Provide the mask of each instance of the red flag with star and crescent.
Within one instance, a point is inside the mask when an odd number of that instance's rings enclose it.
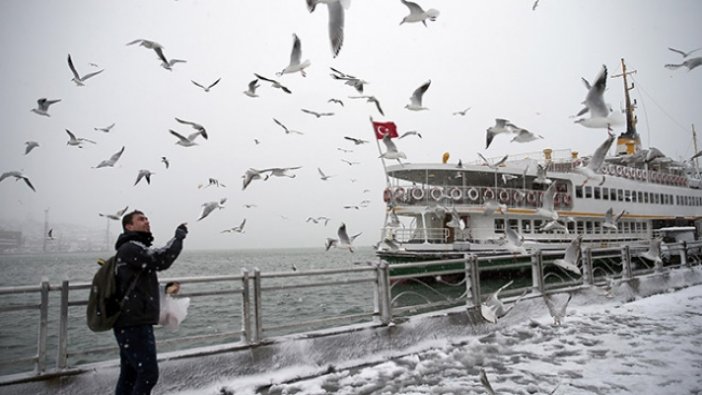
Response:
[[[388,134],[392,138],[398,137],[398,134],[396,124],[393,122],[377,122],[373,121],[372,123],[375,134],[377,139],[382,139],[384,135]]]

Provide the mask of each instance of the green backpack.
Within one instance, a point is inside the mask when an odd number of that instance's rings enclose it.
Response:
[[[113,328],[114,324],[120,315],[122,307],[126,299],[126,295],[129,295],[136,285],[140,273],[139,272],[125,294],[125,297],[120,301],[117,297],[116,268],[116,256],[113,256],[106,260],[99,259],[98,263],[100,267],[94,276],[92,282],[87,307],[87,326],[94,332],[98,332],[107,331]]]

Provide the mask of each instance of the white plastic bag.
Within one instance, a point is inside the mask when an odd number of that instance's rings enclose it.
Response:
[[[160,299],[160,311],[159,324],[166,328],[173,330],[177,329],[182,321],[187,317],[187,311],[190,302],[190,298],[174,298],[168,294],[163,294]]]

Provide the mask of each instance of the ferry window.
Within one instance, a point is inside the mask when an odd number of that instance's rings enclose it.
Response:
[[[603,187],[602,190],[602,199],[605,200],[609,200],[609,188],[605,187]]]
[[[594,224],[593,233],[600,234],[602,233],[601,221],[594,221]]]
[[[591,234],[593,231],[593,222],[591,221],[586,221],[585,224],[585,233],[587,234]]]
[[[621,189],[617,189],[617,200],[619,201],[623,201],[623,195],[624,197],[623,190]]]
[[[510,219],[509,218],[508,223],[509,228],[517,231],[519,230],[519,226],[518,221],[517,219]]]
[[[524,219],[522,220],[521,221],[521,229],[522,233],[531,233],[531,221],[529,220]]]
[[[618,200],[616,198],[616,189],[612,188],[610,190],[610,200],[614,201]]]
[[[649,203],[649,193],[647,192],[643,192],[643,194],[644,200],[643,198],[644,203]]]
[[[586,186],[585,189],[585,198],[592,198],[592,187],[590,186]]]
[[[660,195],[659,193],[655,193],[653,194],[654,200],[654,204],[659,204],[660,202]]]
[[[625,190],[624,193],[624,200],[628,202],[632,201],[632,192],[628,190]]]
[[[584,222],[582,221],[577,221],[577,233],[582,234],[584,230]]]
[[[505,222],[504,219],[498,218],[499,219],[495,219],[495,234],[504,233]]]
[[[594,198],[595,199],[601,199],[600,191],[600,187],[594,187],[594,192],[593,190]]]
[[[630,198],[632,202],[637,202],[637,192],[635,191],[631,191],[631,195]]]
[[[582,198],[583,196],[582,186],[576,186],[575,191],[576,198]]]
[[[637,194],[637,202],[641,203],[642,201],[643,203],[643,193],[640,191],[638,191]]]
[[[534,229],[534,233],[539,233],[541,232],[541,228],[543,224],[543,221],[541,220],[534,220],[533,225]]]
[[[573,233],[574,231],[575,233],[575,222],[569,221],[566,225],[569,232]]]
[[[675,203],[676,205],[680,205],[680,197],[681,196],[677,195],[675,197]]]

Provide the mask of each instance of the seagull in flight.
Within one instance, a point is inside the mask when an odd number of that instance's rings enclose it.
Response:
[[[343,108],[344,106],[344,102],[342,100],[333,98],[330,98],[327,102],[331,103],[335,103],[341,105]]]
[[[176,121],[182,124],[189,125],[194,129],[198,131],[203,137],[203,138],[207,140],[208,136],[205,127],[197,123],[180,119],[176,117],[175,118]]]
[[[661,248],[662,238],[653,238],[650,242],[648,250],[640,255],[640,257],[650,260],[656,263],[662,263],[661,252]]]
[[[270,83],[273,88],[277,88],[282,90],[287,93],[290,94],[292,93],[291,90],[286,87],[279,82],[275,80],[264,77],[256,73],[253,74],[259,79]]]
[[[686,59],[680,64],[666,64],[665,67],[669,69],[673,70],[677,69],[681,67],[687,67],[689,72],[690,71],[699,66],[702,65],[702,57],[695,57],[693,58]]]
[[[360,145],[362,144],[369,143],[369,141],[361,139],[345,136],[344,135],[344,139],[351,141],[356,145]]]
[[[278,119],[273,118],[273,121],[278,125],[283,128],[286,134],[297,134],[302,135],[305,133],[296,130],[292,130],[287,128],[284,124],[277,120]]]
[[[668,48],[669,50],[677,53],[683,56],[683,58],[687,58],[688,57],[693,53],[698,51],[702,48],[698,48],[690,51],[685,51],[669,47]]]
[[[492,164],[480,153],[478,153],[478,155],[483,161],[486,166],[495,171],[507,161],[509,155],[506,155],[496,163]]]
[[[225,203],[227,199],[223,198],[218,201],[214,201],[208,202],[202,204],[203,209],[202,210],[200,216],[197,220],[198,221],[202,220],[203,219],[209,215],[210,213],[216,209],[220,209],[224,208],[223,204]]]
[[[496,395],[496,393],[492,387],[488,379],[485,371],[484,368],[480,368],[479,378],[480,382],[483,386],[488,395]]]
[[[96,144],[96,142],[95,141],[84,138],[77,138],[70,130],[66,129],[65,130],[67,134],[68,134],[69,138],[67,145],[76,146],[80,148],[82,148],[82,144],[85,142]]]
[[[465,116],[466,114],[472,107],[469,107],[465,109],[465,110],[453,112],[454,113],[451,115],[457,116],[455,115]]]
[[[426,11],[420,6],[417,3],[404,0],[401,0],[402,4],[403,4],[409,8],[410,14],[404,17],[400,23],[401,26],[404,23],[422,22],[426,28],[426,20],[428,19],[434,22],[439,15],[439,11],[435,9],[429,9]]]
[[[410,98],[410,103],[404,107],[413,111],[428,110],[428,108],[422,106],[422,98],[424,94],[428,89],[431,83],[430,79],[415,90]]]
[[[168,129],[170,133],[178,138],[178,141],[174,144],[180,145],[186,147],[190,147],[198,144],[194,141],[201,133],[202,132],[196,132],[191,134],[186,137],[171,129]]]
[[[533,183],[544,184],[551,184],[552,180],[548,179],[547,176],[547,168],[540,164],[537,164],[537,175],[535,179],[534,178]]]
[[[515,142],[524,143],[534,141],[539,139],[543,139],[543,136],[534,134],[526,129],[515,127],[513,132],[517,134],[510,142]]]
[[[542,296],[544,301],[554,321],[554,326],[560,326],[562,322],[566,315],[566,310],[568,305],[572,298],[572,293],[569,293],[567,298],[565,302],[560,305],[562,306],[556,307],[554,300],[554,295],[544,294]]]
[[[39,143],[35,141],[27,141],[25,142],[26,146],[25,151],[25,155],[29,154],[33,149],[39,146]]]
[[[95,131],[100,131],[105,133],[109,133],[114,126],[115,126],[115,123],[112,123],[112,124],[106,127],[100,128],[94,128]]]
[[[327,5],[329,17],[328,30],[332,53],[334,58],[338,55],[343,44],[344,36],[344,29],[345,9],[348,9],[350,5],[350,0],[306,0],[307,6],[310,13],[312,13],[315,9],[317,4],[323,3]]]
[[[582,103],[586,106],[576,114],[576,117],[581,116],[588,112],[590,113],[590,118],[577,118],[574,122],[580,124],[585,127],[592,128],[608,128],[612,125],[617,125],[621,123],[621,115],[612,112],[610,106],[605,103],[603,95],[606,89],[607,74],[607,69],[606,65],[602,65],[602,69],[595,81],[589,88],[588,92],[585,99]]]
[[[150,171],[145,169],[141,169],[140,171],[139,169],[138,175],[136,181],[134,184],[135,187],[141,180],[141,179],[145,179],[148,185],[149,183],[150,185],[150,178],[153,173],[154,175],[154,173]]]
[[[294,73],[299,71],[304,78],[306,75],[304,69],[310,66],[311,63],[308,59],[301,63],[301,42],[299,38],[296,34],[293,34],[293,46],[291,52],[289,65],[285,67],[282,71],[275,74],[279,76],[288,73]]]
[[[24,181],[27,186],[33,191],[36,192],[35,188],[30,181],[28,177],[23,174],[19,171],[7,171],[9,172],[5,172],[0,175],[0,182],[9,177],[14,177],[16,181],[21,180],[20,179]]]
[[[245,91],[243,91],[244,94],[248,96],[254,98],[259,96],[256,93],[256,89],[260,86],[258,83],[258,78],[253,80],[248,84],[248,89]]]
[[[363,233],[359,233],[353,236],[349,237],[347,231],[346,226],[343,222],[338,229],[337,233],[338,239],[327,238],[325,245],[326,250],[332,247],[341,248],[346,248],[353,253],[352,242]]]
[[[84,86],[86,80],[99,74],[105,70],[103,69],[86,74],[81,77],[76,70],[72,61],[70,53],[68,57],[67,59],[69,67],[73,75],[72,81],[78,86]]]
[[[334,176],[330,175],[326,175],[321,169],[322,168],[318,168],[318,171],[320,175],[320,179],[323,181],[325,181]]]
[[[366,99],[367,102],[375,104],[376,108],[380,114],[384,116],[384,113],[378,100],[375,96],[365,95],[361,95],[359,96],[347,96],[351,99]]]
[[[405,132],[397,138],[401,139],[405,137],[414,135],[420,138],[421,140],[422,136],[418,131],[414,130],[410,131]]]
[[[543,201],[542,206],[535,211],[535,215],[551,220],[556,220],[559,218],[559,214],[557,212],[554,208],[554,199],[556,191],[556,183],[552,183],[543,194]]]
[[[221,77],[206,87],[197,82],[193,80],[190,81],[196,86],[204,90],[204,92],[209,92],[211,88],[212,88],[220,82],[221,78]]]
[[[492,323],[496,323],[498,319],[502,318],[508,314],[510,310],[514,308],[521,299],[526,295],[527,291],[524,291],[517,300],[508,307],[505,307],[504,303],[499,298],[499,293],[514,283],[510,281],[499,288],[488,297],[481,305],[481,314],[485,320]]]
[[[302,112],[315,116],[316,118],[320,118],[324,116],[332,116],[335,114],[332,112],[317,112],[302,108],[304,109],[301,109]]]
[[[161,162],[165,164],[166,169],[168,169],[170,164],[168,159],[164,156],[161,157]]]
[[[156,48],[153,50],[155,50],[158,56],[162,61],[161,66],[162,67],[167,70],[172,71],[173,66],[178,63],[187,63],[187,61],[186,60],[178,59],[167,59],[163,53],[163,50],[160,48]]]
[[[53,104],[57,103],[61,101],[61,99],[51,100],[45,99],[47,98],[41,98],[37,100],[37,108],[31,109],[31,111],[36,113],[37,114],[45,116],[50,117],[50,114],[48,112],[49,106]]]
[[[123,153],[125,149],[124,145],[119,151],[112,155],[109,159],[101,161],[96,167],[96,168],[109,167],[113,167],[119,159]]]
[[[269,177],[267,176],[264,178],[263,175],[264,171],[251,168],[249,168],[242,177],[244,179],[243,182],[242,191],[246,189],[249,184],[254,180],[259,179],[266,179]]]
[[[99,213],[98,215],[102,217],[105,217],[112,220],[120,220],[122,216],[127,210],[129,206],[126,206],[126,207],[120,210],[119,210],[114,214],[107,214]]]
[[[333,79],[345,81],[345,84],[353,87],[359,94],[363,94],[364,89],[364,85],[368,83],[367,81],[361,79],[351,75],[342,72],[334,68],[330,67],[333,73],[330,74]]]
[[[221,187],[226,188],[226,185],[222,183],[218,180],[210,177],[208,180],[208,184],[204,186],[206,188],[212,186]],[[203,187],[203,185],[201,183],[199,186],[198,184],[198,189]]]
[[[360,162],[350,161],[343,159],[340,160],[346,163],[350,166],[356,165],[360,164]]]
[[[291,173],[292,170],[296,170],[301,168],[301,166],[296,166],[298,167],[280,168],[270,168],[262,170],[261,171],[262,173],[266,172],[270,173],[268,177],[284,177],[295,178],[296,174]]]
[[[55,237],[53,235],[53,228],[52,228],[48,231],[47,238],[49,240],[55,240]]]
[[[528,253],[524,245],[524,236],[515,230],[509,227],[505,228],[506,243],[501,246],[512,253],[525,255]]]
[[[615,232],[618,230],[617,224],[624,215],[628,213],[624,208],[619,214],[615,216],[612,207],[610,207],[605,214],[604,221],[602,224],[602,228],[610,229]]]
[[[388,159],[394,159],[401,163],[399,158],[406,159],[406,155],[401,151],[399,151],[393,141],[389,134],[384,134],[382,140],[386,147],[386,152],[383,153],[378,157]]]
[[[583,235],[577,235],[571,242],[567,248],[563,259],[556,259],[552,263],[561,268],[572,272],[578,275],[582,275],[581,270],[579,267],[579,263],[581,252],[581,244]]]
[[[598,185],[602,185],[605,181],[605,176],[597,173],[601,166],[603,165],[605,156],[614,140],[614,135],[610,134],[607,139],[597,148],[590,159],[589,163],[585,166],[577,167],[572,171],[586,177],[581,186],[583,186],[590,180],[601,178],[601,180]]]
[[[246,223],[246,218],[244,218],[240,225],[236,226],[232,228],[223,230],[221,233],[230,233],[234,232],[241,233],[245,233],[244,231],[244,227]]]
[[[513,129],[516,126],[505,119],[497,118],[495,120],[495,125],[488,128],[486,132],[487,132],[486,137],[486,149],[488,148],[496,135],[503,133],[513,133]]]

